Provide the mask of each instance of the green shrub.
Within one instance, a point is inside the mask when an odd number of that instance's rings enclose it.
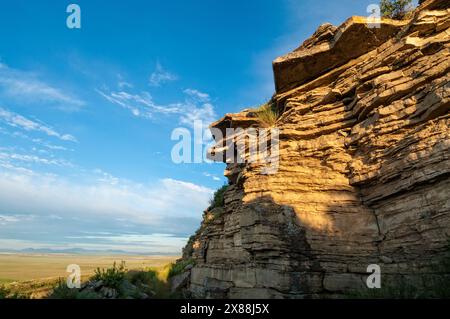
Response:
[[[30,298],[30,294],[29,292],[19,291],[13,291],[15,290],[4,286],[0,286],[0,299],[28,299]]]
[[[224,207],[224,194],[228,187],[228,185],[223,185],[222,187],[215,191],[215,192],[212,199],[210,201],[210,205],[209,210],[210,210],[217,207]]]
[[[222,207],[216,207],[215,209],[211,210],[211,212],[213,215],[213,219],[215,219],[219,217],[223,214],[224,210],[224,208]]]
[[[262,105],[255,111],[259,121],[262,126],[271,127],[269,126],[274,126],[279,117],[279,113],[277,109],[276,104],[272,102],[269,102]]]
[[[400,20],[405,19],[410,11],[412,10],[412,0],[381,0],[380,4],[380,8],[382,16],[388,18]]]
[[[156,286],[156,283],[159,281],[158,276],[156,271],[152,270],[146,270],[144,271],[132,271],[128,272],[127,277],[130,282],[134,285],[138,286],[143,284],[152,287]]]
[[[100,297],[96,294],[96,293],[88,291],[79,291],[79,289],[75,288],[69,288],[66,283],[64,279],[60,279],[49,296],[50,299],[96,299]]]
[[[95,274],[91,278],[91,280],[97,281],[101,280],[106,287],[113,288],[117,290],[119,289],[122,282],[125,277],[126,273],[125,262],[122,261],[118,266],[114,263],[112,268],[102,269],[98,268],[95,270]]]
[[[127,277],[129,281],[138,288],[137,293],[138,293],[137,297],[139,297],[139,292],[143,292],[152,297],[153,298],[169,298],[170,294],[166,276],[164,273],[164,269],[148,269],[141,271],[132,271],[128,272]]]
[[[192,255],[194,250],[193,247],[194,242],[196,237],[194,236],[196,235],[191,235],[193,236],[190,236],[186,245],[183,249],[182,252],[183,258],[190,258]]]
[[[142,299],[145,292],[145,298],[152,298],[161,299],[173,298],[168,281],[169,273],[173,276],[181,272],[187,264],[193,263],[193,260],[183,261],[181,265],[168,264],[163,267],[153,268],[148,268],[144,270],[126,270],[124,261],[119,264],[114,263],[111,268],[103,269],[97,268],[93,276],[89,277],[89,281],[94,282],[102,281],[101,286],[115,289],[117,293],[117,298],[124,298]],[[94,291],[90,288],[82,290],[68,288],[64,280],[60,279],[56,284],[48,298],[53,299],[96,299],[103,298],[102,290]]]
[[[9,293],[9,292],[5,287],[1,286],[0,287],[0,299],[6,299]]]
[[[181,274],[184,271],[185,267],[191,264],[193,265],[194,264],[194,260],[192,259],[185,259],[187,260],[182,260],[176,263],[172,263],[169,270],[168,274],[168,278]]]

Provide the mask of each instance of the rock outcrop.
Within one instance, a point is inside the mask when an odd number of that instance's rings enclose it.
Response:
[[[450,118],[449,114],[450,104],[450,3],[446,0],[427,0],[419,7],[408,21],[383,20],[379,29],[369,28],[365,18],[353,17],[338,28],[325,24],[298,49],[273,62],[276,92],[272,99],[280,114],[275,126],[279,129],[279,166],[276,174],[261,175],[261,165],[249,162],[228,164],[225,172],[230,184],[225,194],[225,204],[221,212],[205,219],[184,250],[184,259],[192,258],[196,265],[191,268],[188,289],[193,296],[215,298],[284,298],[339,297],[366,289],[367,265],[376,264],[381,268],[382,286],[397,283],[401,278],[422,291],[437,280],[448,280],[450,269],[442,266],[442,262],[449,250],[450,228]],[[224,132],[231,127],[258,127],[258,117],[250,109],[238,114],[229,114],[212,125]],[[218,145],[212,150],[219,153],[224,151],[223,139],[217,138]]]

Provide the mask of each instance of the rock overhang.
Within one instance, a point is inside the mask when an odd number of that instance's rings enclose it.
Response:
[[[354,16],[346,20],[339,28],[334,28],[328,24],[322,25],[313,36],[304,42],[302,46],[292,52],[277,58],[273,62],[273,69],[276,93],[280,94],[299,86],[317,77],[333,68],[339,67],[352,59],[356,58],[374,49],[389,39],[403,28],[410,20],[401,21],[388,19],[380,19],[379,27],[369,24],[374,22],[365,17]]]

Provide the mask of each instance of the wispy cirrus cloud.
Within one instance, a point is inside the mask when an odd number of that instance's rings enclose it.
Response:
[[[123,76],[119,73],[120,74],[117,74],[118,81],[117,84],[118,88],[122,90],[122,89],[127,88],[132,88],[134,87],[133,84],[125,80]]]
[[[4,96],[18,100],[25,103],[47,103],[57,105],[60,109],[67,110],[76,110],[85,105],[85,102],[71,94],[69,94],[56,87],[41,80],[35,73],[18,70],[10,67],[0,62],[0,93]]]
[[[192,127],[195,121],[201,121],[205,123],[211,123],[217,117],[209,95],[195,89],[186,89],[182,91],[185,95],[184,100],[166,105],[161,105],[155,102],[149,92],[142,92],[138,94],[132,94],[125,91],[114,92],[96,89],[99,94],[110,102],[130,111],[135,117],[152,118],[155,114],[172,115],[177,115],[180,123]]]
[[[131,94],[125,91],[113,92],[108,92],[102,91],[97,89],[96,91],[102,96],[110,102],[118,105],[122,107],[131,111],[134,116],[147,118],[151,118],[154,113],[169,114],[175,114],[180,112],[180,108],[176,104],[167,106],[161,106],[156,104],[153,100],[152,96],[147,92],[143,92],[139,94]]]
[[[33,164],[49,165],[62,166],[74,166],[70,162],[64,159],[46,158],[39,156],[31,154],[26,154],[8,151],[3,150],[5,149],[0,148],[0,164],[3,168],[6,166],[2,164],[11,165],[16,164],[22,162]]]
[[[180,117],[180,123],[184,124],[188,126],[193,126],[196,121],[201,121],[206,126],[215,120],[216,116],[213,105],[209,103],[204,103],[200,105],[192,104],[188,102],[184,105],[187,112],[182,113]]]
[[[207,172],[203,172],[203,174],[204,176],[212,178],[215,181],[220,181],[221,179],[217,176],[213,174]]]
[[[170,72],[163,68],[163,66],[158,62],[157,61],[155,69],[150,76],[149,81],[149,85],[154,87],[158,87],[167,82],[169,82],[174,81],[178,79],[178,76],[175,74]]]
[[[209,94],[190,88],[183,91],[186,96],[183,107],[183,111],[180,115],[180,123],[190,126],[193,126],[194,121],[200,121],[207,125],[215,120],[217,116],[215,112],[214,107],[211,101]]]
[[[75,142],[77,141],[75,137],[69,134],[64,134],[58,132],[51,127],[40,121],[36,120],[32,120],[14,112],[8,110],[0,107],[0,121],[6,124],[11,127],[18,128],[27,131],[31,131],[44,133],[48,136],[57,138],[64,141],[68,141]]]
[[[59,151],[75,151],[72,149],[64,146],[52,144],[44,139],[32,137],[27,134],[26,134],[21,131],[14,130],[12,129],[10,130],[0,126],[0,134],[6,135],[11,137],[15,139],[16,138],[20,138],[46,148],[50,150]]]
[[[210,100],[210,98],[209,94],[201,92],[195,89],[187,88],[189,89],[185,89],[183,92],[189,96],[190,96],[200,101],[207,102],[211,101]]]

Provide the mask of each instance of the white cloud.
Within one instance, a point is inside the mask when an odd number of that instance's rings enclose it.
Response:
[[[8,162],[2,161],[0,161],[0,167],[7,170],[17,172],[22,174],[33,175],[34,173],[32,170],[19,166],[14,165]]]
[[[178,76],[164,69],[160,63],[158,62],[154,71],[150,76],[149,81],[150,86],[158,87],[159,86],[164,83],[177,80]]]
[[[4,215],[0,215],[0,225],[6,225],[6,224],[18,222],[20,220],[17,217],[13,216]]]
[[[118,85],[119,89],[128,88],[133,88],[133,85],[128,82],[124,81],[119,81],[117,85]]]
[[[116,177],[111,174],[100,169],[95,169],[93,172],[98,175],[98,178],[96,180],[99,182],[108,184],[112,185],[116,185],[118,184],[120,180]]]
[[[177,105],[161,106],[155,104],[151,96],[148,92],[144,92],[140,94],[131,94],[127,92],[123,91],[115,92],[111,92],[107,93],[103,91],[97,89],[96,91],[102,96],[110,102],[117,105],[129,110],[135,117],[151,118],[154,113],[170,114],[179,113],[180,111]]]
[[[69,148],[59,145],[55,145],[44,140],[40,138],[34,138],[20,131],[8,130],[2,127],[0,127],[0,133],[9,136],[13,138],[21,138],[36,144],[44,147],[52,151],[74,151],[74,149]],[[39,152],[46,152],[45,150],[41,149],[40,148]]]
[[[134,235],[124,234],[118,234],[109,236],[81,236],[65,237],[69,240],[65,242],[44,242],[5,238],[0,238],[0,250],[5,250],[38,249],[46,249],[50,251],[55,251],[67,249],[82,249],[94,251],[99,251],[110,252],[111,250],[122,251],[128,253],[144,254],[149,255],[159,253],[170,255],[179,255],[182,247],[186,244],[187,238],[165,234]],[[88,240],[91,242],[76,242],[76,240],[84,241]]]
[[[157,249],[161,252],[169,254],[180,254],[180,248],[186,244],[187,238],[183,237],[174,236],[170,234],[161,234],[156,233],[152,234],[114,234],[104,235],[98,234],[68,238],[71,239],[84,239],[93,240],[97,242],[102,242],[106,243],[99,246],[90,246],[91,249],[116,249],[134,252],[143,252]]]
[[[33,219],[35,217],[32,215],[4,215],[0,214],[0,226],[4,226],[9,224],[22,222],[25,221],[29,221]]]
[[[195,121],[201,121],[205,123],[205,127],[207,127],[209,123],[213,122],[215,120],[216,116],[213,105],[209,103],[204,103],[203,105],[197,106],[193,104],[186,104],[186,112],[181,115],[180,120],[181,123],[189,126],[193,126]]]
[[[157,227],[171,225],[175,234],[178,227],[184,227],[184,225],[178,225],[172,221],[181,218],[200,219],[201,213],[207,206],[213,190],[193,183],[171,179],[162,179],[150,184],[142,184],[127,180],[115,178],[113,184],[109,179],[102,180],[95,176],[104,177],[104,173],[92,175],[84,181],[78,177],[76,182],[56,175],[43,174],[36,172],[29,172],[7,169],[0,171],[0,214],[15,214],[48,215],[56,215],[67,218],[72,217],[83,219],[95,220],[121,218],[133,223]]]
[[[125,81],[122,75],[121,74],[117,74],[118,79],[118,83],[117,84],[118,88],[122,90],[122,89],[127,88],[133,88],[134,86],[129,82]]]
[[[23,154],[8,152],[3,151],[0,147],[0,164],[17,164],[18,162],[22,162],[34,164],[52,165],[61,166],[73,166],[71,163],[63,159],[47,158],[40,157],[33,155]]]
[[[172,253],[177,254],[186,243],[186,235],[191,233],[200,222],[202,212],[207,206],[213,190],[193,183],[167,178],[158,180],[152,183],[144,184],[116,177],[100,169],[96,169],[92,171],[80,170],[75,180],[53,174],[42,173],[12,165],[3,165],[0,152],[0,227],[0,249],[47,248],[56,249],[79,248],[98,250],[114,249],[137,253],[154,252]],[[26,235],[32,229],[32,234]]]
[[[195,121],[201,121],[205,124],[204,126],[206,127],[215,120],[217,116],[215,112],[214,107],[211,103],[209,94],[193,89],[188,88],[183,91],[186,95],[186,98],[184,104],[184,111],[180,118],[181,123],[192,127]]]
[[[193,127],[195,121],[203,121],[206,127],[216,118],[216,114],[214,110],[214,106],[210,103],[210,98],[208,94],[194,89],[186,89],[182,92],[186,95],[184,101],[173,103],[166,105],[160,105],[153,101],[152,96],[147,92],[143,92],[139,94],[132,94],[124,91],[114,92],[108,92],[96,89],[98,93],[110,102],[130,111],[135,117],[152,118],[154,114],[177,115],[180,123]]]
[[[189,89],[189,88],[182,91],[186,94],[197,99],[198,100],[203,102],[207,102],[210,101],[210,97],[209,94],[201,92],[195,89]]]
[[[84,105],[85,105],[85,102],[75,96],[65,93],[60,89],[50,85],[38,79],[38,78],[35,74],[18,70],[11,68],[4,64],[0,64],[0,87],[4,95],[20,100],[22,102],[29,102],[33,103],[38,102],[43,102],[57,104],[61,109],[68,110],[75,110]]]
[[[75,137],[69,134],[63,134],[56,131],[52,128],[44,123],[36,121],[31,120],[23,116],[0,107],[0,120],[6,124],[12,127],[19,128],[26,131],[33,131],[45,133],[46,135],[57,138],[64,141],[69,141],[76,142]]]
[[[215,175],[213,174],[207,173],[209,172],[204,172],[203,175],[207,177],[209,177],[216,181],[220,181],[221,179]]]

